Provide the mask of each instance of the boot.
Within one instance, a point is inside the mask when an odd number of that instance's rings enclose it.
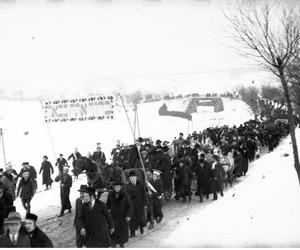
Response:
[[[186,202],[186,197],[184,197],[181,202]]]
[[[192,197],[191,196],[188,197],[189,201],[190,203],[192,199]]]
[[[132,238],[136,237],[136,235],[134,231],[130,233],[130,238]]]
[[[154,224],[152,223],[150,223],[150,225],[148,227],[149,231],[150,230],[154,228]]]
[[[143,227],[140,227],[140,233],[143,234],[144,234],[144,231]]]

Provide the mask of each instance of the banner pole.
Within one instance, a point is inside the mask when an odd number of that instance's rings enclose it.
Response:
[[[4,142],[3,130],[1,127],[0,130],[1,140],[3,152],[4,166],[6,166],[6,156]]]
[[[53,140],[49,126],[47,122],[45,122],[46,124],[46,128],[47,126],[48,133],[50,140],[52,149],[54,154],[55,159],[56,161],[57,157],[54,144]],[[39,100],[42,110],[44,111],[44,106],[43,108],[42,100]]]

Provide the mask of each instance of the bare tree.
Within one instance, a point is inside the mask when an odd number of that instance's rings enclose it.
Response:
[[[243,55],[254,59],[266,69],[274,74],[280,80],[284,93],[288,110],[289,123],[294,157],[294,164],[300,184],[300,168],[297,144],[295,133],[295,123],[291,101],[290,91],[289,93],[290,84],[287,69],[292,66],[299,56],[300,34],[300,14],[299,7],[292,1],[264,0],[266,1],[243,0],[236,1],[229,10],[224,12],[226,18],[232,28],[230,33],[241,49]]]

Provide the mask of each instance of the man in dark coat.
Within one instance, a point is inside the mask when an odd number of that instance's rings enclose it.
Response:
[[[91,248],[102,248],[111,246],[111,235],[114,231],[113,221],[105,204],[101,201],[95,199],[95,189],[89,187],[84,193],[84,202],[86,203],[83,207],[82,212],[79,217],[79,226],[81,230],[81,235],[86,237],[86,247]]]
[[[29,162],[23,162],[22,165],[22,169],[21,169],[19,174],[18,175],[19,178],[22,178],[23,177],[23,173],[27,171],[29,172],[29,177],[33,180],[34,184],[35,192],[37,188],[37,180],[36,182],[37,177],[37,173],[34,167],[29,165]]]
[[[98,146],[96,151],[93,153],[92,158],[97,164],[99,166],[105,166],[106,161],[106,157],[104,152],[100,150],[102,149],[100,148],[102,147]]]
[[[25,227],[28,234],[30,238],[30,243],[32,248],[53,248],[53,245],[51,241],[45,233],[37,227],[36,223],[38,217],[34,214],[30,214],[30,213],[26,215],[25,220]]]
[[[6,167],[5,171],[0,181],[2,182],[5,190],[7,190],[12,196],[14,201],[15,199],[15,188],[16,190],[15,184],[12,165],[11,163],[8,163]]]
[[[142,142],[144,141],[143,138],[138,138],[135,145],[132,146],[129,153],[128,166],[129,169],[135,168],[138,163],[139,165],[140,160],[140,156],[139,151],[141,154],[142,148]]]
[[[203,195],[206,195],[206,198],[210,193],[209,174],[208,168],[209,169],[208,163],[201,158],[197,161],[196,162],[195,167],[195,171],[197,182],[197,192],[195,192],[199,195],[200,199],[200,202],[203,202]]]
[[[72,177],[68,174],[69,168],[68,166],[64,166],[63,169],[63,174],[56,177],[55,180],[56,182],[60,181],[61,182],[60,187],[61,205],[61,211],[59,217],[61,217],[64,215],[64,211],[68,209],[70,214],[71,212],[71,208],[72,208],[69,197],[70,193],[70,189],[72,186]]]
[[[214,159],[215,159],[214,163],[212,165],[212,169],[214,172],[216,187],[216,191],[219,192],[220,192],[221,196],[223,196],[224,184],[224,179],[226,174],[224,169],[222,165],[219,162],[219,157],[215,155],[214,154]]]
[[[162,149],[163,151],[163,153],[160,158],[159,156],[158,163],[158,170],[162,171],[160,176],[163,184],[164,195],[168,200],[171,196],[172,192],[172,184],[171,167],[172,163],[171,162],[171,158],[169,154],[168,153],[169,149],[168,146],[164,146]]]
[[[40,175],[42,171],[43,173],[42,172],[43,181],[43,185],[46,185],[46,190],[48,190],[50,185],[50,189],[53,181],[51,178],[51,172],[53,175],[54,171],[52,164],[48,161],[48,157],[44,155],[43,160],[39,173]]]
[[[146,225],[146,216],[145,218],[147,207],[147,199],[145,187],[137,178],[137,174],[133,171],[130,171],[129,176],[130,182],[126,187],[126,191],[128,194],[131,200],[133,208],[133,211],[130,223],[130,231],[131,237],[135,237],[135,232],[139,227],[142,235],[144,233],[144,229],[143,229]]]
[[[14,210],[13,203],[13,198],[10,193],[9,193],[5,190],[3,185],[1,181],[0,183],[0,235],[4,233],[4,227],[3,222],[4,224],[4,218],[7,218],[8,214],[12,211]]]
[[[78,190],[80,193],[80,197],[76,199],[75,206],[75,213],[74,222],[74,226],[76,230],[76,244],[77,248],[81,248],[84,246],[84,242],[85,238],[80,234],[80,227],[79,218],[82,212],[83,207],[85,203],[84,202],[84,191],[86,191],[88,187],[87,185],[81,185],[79,190]]]
[[[10,212],[7,219],[5,221],[6,226],[8,230],[7,229],[7,233],[1,235],[0,238],[0,248],[31,248],[29,236],[23,233],[20,229],[21,229],[22,221],[20,214],[16,212]]]
[[[34,182],[29,176],[29,171],[25,171],[27,172],[23,172],[23,174],[22,178],[19,183],[17,191],[17,198],[20,194],[21,201],[22,199],[22,204],[25,209],[27,213],[30,213],[31,206],[30,205],[32,199],[34,195],[35,189]]]
[[[150,217],[150,224],[148,228],[148,229],[152,229],[154,225],[154,219],[159,223],[160,223],[163,217],[162,207],[161,196],[163,192],[163,183],[161,179],[159,178],[161,174],[161,172],[157,170],[153,170],[153,173],[148,183],[148,190],[149,200],[148,204],[149,208],[148,209]]]
[[[73,153],[71,154],[70,155],[67,160],[69,161],[71,158],[72,160],[73,171],[75,178],[79,179],[78,178],[78,171],[76,171],[77,160],[78,161],[81,157],[82,159],[82,155],[78,152],[77,148],[75,148]]]
[[[131,201],[127,193],[122,189],[123,183],[119,182],[114,183],[114,188],[113,192],[109,193],[106,204],[111,215],[113,220],[115,230],[112,236],[113,245],[119,244],[121,248],[125,246],[124,245],[128,240],[129,231],[128,228],[128,223],[130,222],[132,214],[132,206]]]
[[[175,199],[177,199],[177,200],[181,197],[183,198],[182,201],[183,202],[187,201],[186,200],[186,196],[188,196],[190,202],[192,193],[191,190],[191,186],[193,175],[192,171],[189,165],[188,164],[186,159],[183,158],[179,160],[179,165],[177,169],[176,170],[176,176],[178,183],[178,191],[176,194]]]
[[[63,158],[63,154],[58,155],[60,156],[57,160],[55,166],[57,166],[60,174],[64,173],[63,172],[63,166],[68,165],[68,164],[65,158]]]

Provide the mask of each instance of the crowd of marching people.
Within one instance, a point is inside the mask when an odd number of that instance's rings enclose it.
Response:
[[[196,197],[201,202],[211,197],[214,201],[224,194],[224,187],[228,185],[232,186],[234,179],[247,175],[249,163],[260,157],[262,147],[266,147],[270,153],[279,144],[280,139],[288,135],[289,127],[286,121],[269,115],[265,121],[251,120],[239,126],[210,127],[200,132],[194,132],[186,136],[182,133],[171,142],[158,140],[154,141],[150,138],[138,138],[134,145],[123,145],[119,141],[111,153],[111,164],[107,163],[106,155],[101,149],[101,145],[97,143],[97,150],[92,154],[88,154],[85,158],[76,149],[66,160],[61,153],[55,164],[59,171],[59,175],[53,180],[60,183],[61,206],[60,217],[64,216],[66,210],[71,214],[72,207],[69,197],[73,181],[69,165],[72,165],[75,180],[81,172],[87,174],[88,184],[79,186],[79,197],[75,203],[74,225],[76,230],[76,247],[114,247],[118,245],[123,248],[129,237],[136,237],[136,232],[144,233],[144,228],[153,229],[155,222],[160,223],[164,217],[162,206],[163,198],[167,202],[174,197],[179,202],[189,202]],[[34,196],[37,188],[37,171],[25,161],[19,174],[14,171],[11,164],[7,165],[5,171],[0,169],[0,241],[0,247],[53,247],[51,241],[37,226],[37,216],[31,213],[30,203]],[[53,181],[51,176],[54,172],[54,168],[45,155],[39,172],[43,178],[43,185],[50,189]],[[15,211],[14,200],[19,196],[26,211],[25,224],[22,220],[20,214]],[[107,193],[105,202],[101,194]],[[72,160],[72,164],[67,163]]]

